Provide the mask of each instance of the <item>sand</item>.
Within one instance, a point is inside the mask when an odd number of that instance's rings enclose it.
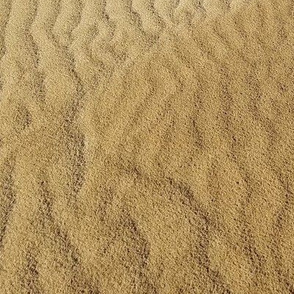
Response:
[[[86,294],[183,294],[230,293],[243,294],[294,293],[294,82],[294,2],[289,0],[51,0],[0,0],[0,294]]]

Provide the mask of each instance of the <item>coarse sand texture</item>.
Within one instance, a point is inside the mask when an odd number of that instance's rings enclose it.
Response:
[[[294,294],[294,0],[0,0],[0,294]]]

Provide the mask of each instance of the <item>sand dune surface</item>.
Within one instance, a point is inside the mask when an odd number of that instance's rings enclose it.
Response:
[[[294,99],[294,4],[291,0],[0,0],[0,294],[115,294],[222,294],[281,294],[294,293]]]

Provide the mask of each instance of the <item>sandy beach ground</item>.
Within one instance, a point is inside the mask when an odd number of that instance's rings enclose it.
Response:
[[[37,0],[0,0],[0,294],[288,294],[294,293],[294,15],[294,2],[290,0]]]

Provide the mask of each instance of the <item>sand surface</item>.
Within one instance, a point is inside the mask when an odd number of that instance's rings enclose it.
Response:
[[[294,31],[294,1],[289,0],[0,0],[0,294],[206,294],[210,293],[263,294],[294,293]]]

